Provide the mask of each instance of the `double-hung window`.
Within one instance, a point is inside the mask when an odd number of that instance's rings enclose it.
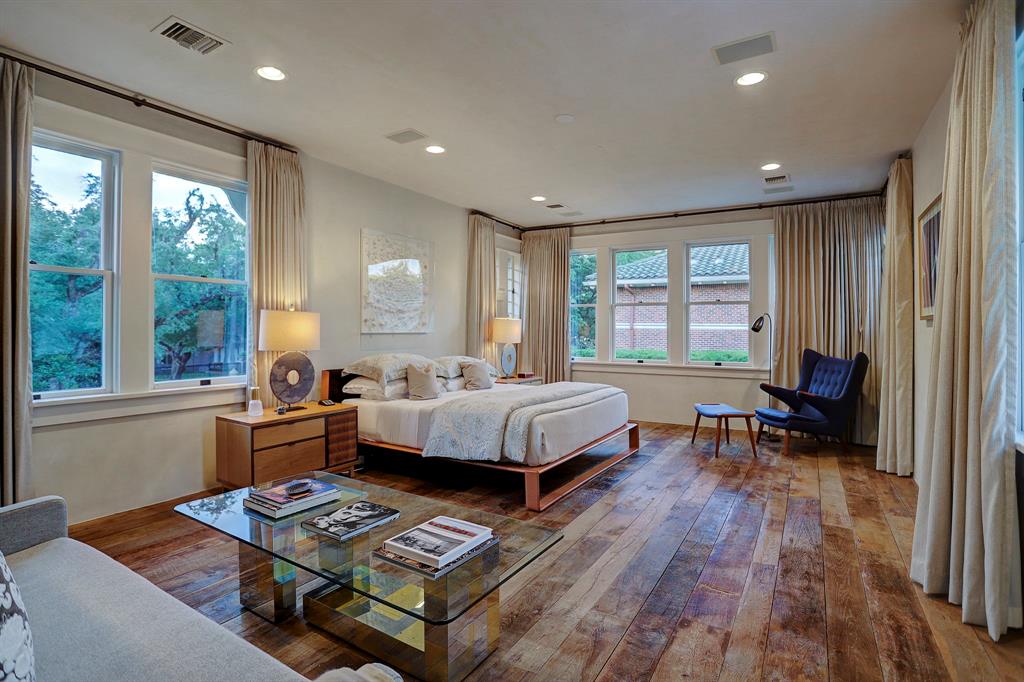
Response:
[[[614,252],[613,318],[614,322],[614,360],[652,361],[666,361],[668,357],[668,249],[622,250]]]
[[[690,363],[749,363],[750,275],[750,244],[745,242],[688,245],[687,269],[688,279],[685,289],[688,331],[687,336],[687,358]]]
[[[248,368],[248,228],[247,189],[245,183],[206,176],[178,168],[158,167],[152,174],[152,248],[151,263],[153,287],[153,382],[162,386],[245,382]]]
[[[594,358],[596,354],[596,328],[597,278],[597,255],[592,252],[572,251],[570,257],[570,354],[573,359],[584,358]]]
[[[503,249],[496,249],[496,317],[522,318],[522,275],[521,254]]]
[[[76,142],[38,131],[33,138],[31,165],[29,238],[30,314],[33,374],[32,389],[36,398],[109,392],[113,384],[112,333],[117,176],[119,159],[117,152]]]

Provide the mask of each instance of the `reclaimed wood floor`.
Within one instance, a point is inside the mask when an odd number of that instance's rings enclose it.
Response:
[[[875,472],[872,451],[798,441],[792,456],[781,457],[778,444],[764,444],[756,460],[738,432],[719,458],[713,458],[713,435],[707,430],[692,447],[689,427],[642,423],[642,450],[544,513],[524,512],[520,477],[503,478],[476,468],[381,455],[359,478],[564,529],[565,539],[503,588],[501,647],[470,676],[472,680],[856,679],[861,680],[1024,679],[1024,634],[1016,630],[994,645],[981,628],[960,624],[960,611],[940,598],[927,597],[907,578],[917,489],[913,481]],[[368,656],[294,618],[275,626],[239,608],[236,543],[172,512],[167,503],[73,526],[71,533],[140,573],[171,594],[311,678],[339,665],[359,666]]]

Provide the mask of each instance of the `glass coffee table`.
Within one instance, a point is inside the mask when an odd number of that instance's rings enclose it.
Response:
[[[425,680],[461,680],[497,647],[500,626],[499,587],[561,539],[561,532],[517,520],[379,486],[324,472],[311,472],[273,482],[277,484],[299,478],[318,478],[342,488],[341,499],[276,520],[243,507],[249,487],[177,505],[175,511],[238,540],[241,604],[267,620],[278,621],[295,614],[298,572],[305,571],[313,578],[303,596],[303,615],[308,622],[345,640],[393,666]],[[440,514],[490,527],[499,541],[446,574],[433,579],[373,554],[386,539]],[[301,522],[363,499],[400,510],[400,517],[342,543],[302,527]]]

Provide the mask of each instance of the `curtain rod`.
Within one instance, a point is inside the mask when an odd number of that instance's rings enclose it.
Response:
[[[554,224],[519,228],[526,232],[567,227],[572,228],[673,218],[706,215],[730,212],[762,209],[839,200],[884,196],[884,185],[882,189],[868,192],[833,195],[796,200],[737,205],[724,207],[656,214],[633,216],[569,223]]]
[[[522,231],[528,229],[506,220],[497,217],[480,210],[474,209],[470,209],[470,215],[480,215],[507,226],[516,230]]]
[[[38,62],[0,49],[0,57],[20,63],[42,73],[130,102],[140,108],[147,108],[234,136],[247,140],[252,140],[295,152],[297,149],[277,140],[201,118],[149,100],[138,94],[119,89],[115,86],[108,86]]]

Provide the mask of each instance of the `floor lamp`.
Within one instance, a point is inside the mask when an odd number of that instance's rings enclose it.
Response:
[[[760,333],[764,326],[766,319],[768,323],[769,347],[769,384],[772,384],[773,372],[773,321],[769,313],[765,312],[755,320],[749,329],[755,333]],[[771,407],[771,397],[769,396],[769,402],[768,406]],[[769,426],[768,435],[772,436]]]

